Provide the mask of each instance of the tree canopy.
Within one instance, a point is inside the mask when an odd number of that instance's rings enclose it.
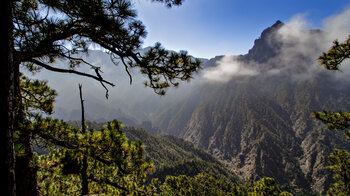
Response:
[[[350,195],[350,158],[349,154],[346,150],[342,149],[336,149],[330,154],[329,159],[330,164],[327,168],[334,173],[333,178],[337,181],[333,184],[331,186],[327,193],[329,195]],[[345,42],[341,43],[337,40],[334,41],[333,46],[329,50],[319,57],[320,64],[324,66],[326,70],[341,71],[341,67],[340,67],[344,60],[350,58],[350,36]],[[321,112],[314,112],[313,115],[314,118],[319,120],[326,124],[329,130],[339,130],[344,131],[345,136],[350,140],[350,113],[341,111],[340,112],[325,111]]]
[[[345,59],[350,58],[350,35],[349,37],[345,42],[341,43],[337,40],[336,39],[333,43],[333,45],[329,51],[324,53],[323,54],[323,55],[319,57],[319,60],[321,64],[322,65],[328,70],[341,70],[340,67],[340,66]]]
[[[136,10],[134,9],[132,0],[3,0],[1,4],[2,23],[6,34],[1,41],[1,48],[4,55],[0,62],[4,64],[2,75],[3,81],[0,85],[3,96],[1,100],[1,154],[1,176],[5,182],[2,187],[6,194],[13,196],[16,192],[15,183],[15,161],[13,133],[16,129],[16,137],[20,138],[26,149],[31,149],[32,130],[22,128],[27,126],[22,126],[26,119],[32,122],[29,116],[35,114],[29,108],[36,110],[39,106],[48,112],[51,108],[50,98],[43,102],[30,102],[35,96],[29,95],[30,92],[20,88],[20,67],[33,72],[42,69],[63,73],[70,73],[92,78],[100,82],[106,90],[106,95],[108,99],[108,86],[114,86],[114,82],[105,80],[100,65],[94,65],[81,58],[79,54],[88,52],[89,44],[97,44],[110,54],[111,60],[117,64],[121,62],[132,83],[132,77],[129,70],[135,68],[147,76],[148,80],[145,85],[151,87],[157,94],[165,95],[165,88],[178,85],[180,81],[191,79],[193,73],[200,69],[200,61],[191,57],[184,50],[178,53],[166,51],[158,42],[142,55],[139,50],[146,35],[145,26],[137,18]],[[162,3],[169,7],[181,5],[182,0],[151,0],[155,2]],[[31,90],[40,93],[48,92],[48,95],[42,94],[42,96],[51,96],[53,92],[45,91],[45,89],[35,88],[42,85],[29,82]],[[67,67],[56,67],[51,64],[58,59],[68,60]],[[29,150],[23,164],[30,168],[31,154]],[[89,66],[93,71],[92,73],[79,71],[78,66]],[[16,175],[24,181],[25,175]],[[21,169],[26,167],[16,167]]]
[[[179,80],[189,80],[194,72],[198,70],[200,65],[200,61],[187,55],[186,51],[180,51],[180,53],[170,52],[166,51],[158,42],[144,54],[140,53],[142,42],[146,35],[145,26],[137,18],[136,10],[133,9],[132,1],[127,0],[27,0],[25,1],[15,1],[14,6],[13,21],[14,27],[15,61],[24,65],[31,71],[37,70],[43,68],[53,71],[65,73],[72,73],[92,78],[101,82],[108,92],[106,85],[114,86],[114,83],[104,80],[102,75],[102,71],[98,65],[93,65],[78,56],[77,53],[88,52],[89,44],[97,44],[106,50],[110,55],[113,62],[117,64],[121,61],[130,77],[130,83],[132,79],[129,70],[133,68],[139,68],[141,72],[147,76],[149,80],[145,82],[146,86],[153,88],[155,92],[162,95],[165,93],[164,89],[170,86],[177,86]],[[64,68],[51,66],[50,64],[59,58],[68,60],[68,67]],[[95,74],[81,72],[75,69],[80,65],[84,65],[88,66],[95,71]],[[176,5],[180,5],[182,1],[178,0],[156,0],[154,1],[164,3],[168,6]]]

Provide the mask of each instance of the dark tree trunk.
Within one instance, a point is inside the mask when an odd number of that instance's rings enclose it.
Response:
[[[16,108],[17,112],[15,116],[15,128],[21,131],[21,134],[18,142],[25,148],[24,153],[17,154],[16,159],[16,181],[17,195],[24,196],[34,196],[38,195],[37,182],[36,174],[37,172],[36,166],[32,164],[33,156],[32,146],[31,139],[31,132],[25,128],[27,126],[19,127],[16,126],[20,122],[25,123],[24,115],[21,108]],[[17,99],[17,106],[22,105],[20,101],[22,99]]]
[[[38,195],[37,185],[36,174],[37,171],[35,167],[34,168],[31,162],[32,160],[32,156],[28,155],[24,155],[26,156],[17,156],[16,159],[16,181],[17,195],[24,196],[34,196]]]
[[[12,28],[13,30],[12,21],[12,0],[1,0],[0,6],[1,26],[2,32],[0,38],[1,49],[0,54],[0,63],[1,67],[0,76],[0,174],[1,182],[0,189],[2,195],[16,195],[15,172],[15,156],[13,138],[14,112],[15,83],[14,72],[15,72],[15,68],[13,60],[13,45]]]
[[[16,167],[15,171],[16,175],[16,187],[17,195],[24,196],[34,196],[38,195],[37,178],[36,174],[37,172],[36,166],[32,164],[33,157],[32,142],[32,134],[30,130],[26,129],[26,124],[29,123],[25,118],[24,110],[22,102],[21,92],[20,85],[20,74],[19,65],[20,63],[15,60],[14,62],[15,66],[15,97],[16,95],[15,104],[14,126],[14,130],[21,130],[20,139],[19,137],[17,142],[15,139],[15,143],[19,142],[25,149],[23,154],[17,154],[16,159]],[[22,124],[23,126],[19,126]]]

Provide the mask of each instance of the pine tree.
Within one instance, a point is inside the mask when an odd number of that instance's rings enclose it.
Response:
[[[30,70],[34,70],[44,68],[53,71],[67,73],[72,73],[92,78],[98,80],[107,89],[105,85],[109,85],[114,86],[114,84],[103,79],[100,68],[87,62],[84,59],[76,57],[78,53],[87,52],[89,45],[93,43],[98,45],[109,51],[109,53],[113,62],[121,61],[130,77],[130,83],[132,80],[129,70],[137,67],[144,74],[148,77],[149,81],[145,82],[146,85],[154,89],[157,94],[165,94],[164,88],[168,87],[172,85],[177,86],[179,80],[189,80],[194,72],[198,70],[200,62],[188,56],[186,52],[182,51],[179,53],[168,52],[158,43],[142,56],[138,51],[141,48],[142,40],[146,35],[145,28],[141,22],[136,19],[136,11],[132,9],[132,4],[130,0],[45,0],[20,1],[15,3],[14,16],[14,34],[16,61],[23,64]],[[64,68],[54,67],[48,64],[55,61],[58,57],[69,61],[69,68]],[[74,70],[79,65],[84,65],[88,66],[95,71],[95,75]],[[182,2],[177,0],[173,1],[157,1],[164,2],[168,5],[176,5]]]
[[[32,141],[33,132],[31,126],[32,123],[35,119],[40,118],[41,114],[52,114],[53,110],[53,105],[56,94],[56,92],[48,87],[47,82],[36,80],[32,80],[22,75],[21,77],[20,84],[21,94],[17,98],[17,102],[15,111],[14,138],[16,157],[16,185],[18,195],[37,195],[36,165],[33,161],[34,156],[32,150]]]
[[[327,167],[330,171],[334,172],[333,178],[338,181],[336,183],[332,184],[330,188],[327,192],[328,195],[350,195],[350,157],[348,152],[344,150],[335,149],[329,157],[330,166]],[[350,58],[350,36],[345,42],[341,43],[336,40],[330,50],[319,57],[320,62],[327,70],[342,71],[340,66],[344,60]],[[338,112],[325,111],[321,112],[314,112],[313,115],[314,118],[319,120],[326,124],[329,130],[342,130],[347,138],[350,139],[350,112],[344,112],[342,111]]]
[[[277,185],[274,179],[269,177],[264,177],[255,183],[254,190],[253,192],[249,192],[248,195],[253,196],[290,196],[293,195],[287,192],[282,192],[278,186]]]
[[[340,66],[344,60],[350,58],[350,36],[344,43],[339,43],[339,41],[335,40],[333,45],[329,51],[325,53],[321,56],[319,58],[320,63],[328,70],[337,71],[342,71]],[[327,124],[327,128],[331,130],[344,130],[347,137],[350,138],[350,130],[346,130],[350,127],[350,112],[338,112],[324,111],[322,112],[314,112],[313,117],[317,119],[322,121],[323,123]]]
[[[339,181],[335,182],[337,183],[332,184],[330,188],[327,193],[329,195],[350,195],[350,157],[349,153],[345,150],[341,150],[337,149],[333,151],[329,157],[330,166],[326,167],[333,172],[334,172],[334,179]]]
[[[189,80],[194,72],[198,70],[200,65],[199,61],[188,56],[186,52],[175,53],[167,51],[158,43],[146,53],[141,55],[138,51],[141,47],[142,41],[146,34],[145,27],[136,17],[136,12],[132,7],[132,0],[17,0],[13,1],[5,0],[1,2],[2,24],[7,34],[2,37],[2,63],[7,66],[2,73],[2,79],[1,88],[2,92],[1,107],[1,147],[0,151],[1,159],[1,174],[3,190],[9,190],[8,195],[15,195],[15,183],[14,166],[15,162],[12,137],[14,130],[14,105],[21,105],[18,98],[21,93],[19,87],[20,65],[32,71],[37,71],[43,68],[56,72],[76,74],[98,80],[106,90],[106,97],[108,97],[108,90],[107,85],[114,86],[112,82],[105,80],[102,75],[102,71],[98,65],[93,65],[78,56],[79,53],[87,53],[89,44],[97,44],[109,52],[112,61],[115,62],[120,60],[130,78],[130,84],[132,80],[129,70],[136,67],[149,78],[145,85],[153,88],[156,93],[163,95],[167,86],[177,86],[181,80]],[[58,58],[68,60],[67,67],[56,67],[49,65]],[[156,2],[165,3],[168,7],[181,4],[182,0],[152,0]],[[95,74],[86,73],[76,69],[79,65],[88,66],[95,71]],[[17,111],[17,122],[25,118],[22,111]],[[30,134],[26,134],[26,141],[31,141]],[[26,149],[30,149],[29,142]]]
[[[55,195],[60,194],[77,195],[84,194],[81,186],[83,179],[82,173],[84,165],[84,158],[86,158],[87,169],[86,172],[89,183],[87,194],[109,194],[113,195],[130,194],[144,195],[153,191],[153,186],[145,186],[146,178],[146,174],[154,169],[151,161],[145,161],[144,153],[144,149],[141,142],[135,142],[129,141],[119,128],[123,125],[115,120],[110,122],[103,128],[98,131],[93,130],[88,132],[82,133],[78,130],[58,121],[49,119],[40,119],[33,123],[33,129],[41,140],[42,145],[51,146],[51,154],[40,156],[37,162],[39,169],[39,187],[41,192],[46,195]],[[60,144],[61,147],[56,149],[53,145]],[[46,128],[49,128],[49,133]]]
[[[53,104],[56,94],[56,92],[47,86],[47,82],[36,80],[31,80],[24,76],[21,76],[21,97],[22,103],[21,108],[15,111],[22,111],[24,119],[16,124],[15,133],[15,145],[17,160],[17,166],[21,167],[25,167],[25,169],[16,168],[16,175],[24,175],[17,178],[18,185],[17,194],[22,195],[34,195],[38,194],[37,189],[43,194],[52,195],[62,194],[77,195],[86,195],[90,193],[111,193],[115,194],[128,193],[134,193],[145,194],[153,190],[152,186],[145,186],[145,178],[148,170],[152,170],[153,166],[152,162],[145,161],[144,156],[144,150],[141,142],[134,142],[128,141],[125,135],[120,131],[121,123],[117,121],[111,121],[104,128],[97,131],[93,130],[87,131],[84,118],[84,110],[82,110],[82,126],[81,130],[71,127],[62,122],[48,118],[42,118],[41,113],[51,114],[53,110]],[[39,156],[33,154],[31,150],[32,146],[28,144],[27,137],[30,133],[31,138],[39,149],[46,149],[50,154]],[[39,177],[38,181],[36,174],[38,171]],[[82,108],[83,109],[83,100],[81,96]]]
[[[350,35],[349,37],[345,42],[341,43],[340,44],[338,40],[334,40],[333,45],[329,51],[325,53],[321,56],[319,58],[320,63],[328,70],[341,70],[340,67],[341,63],[346,59],[350,58]]]

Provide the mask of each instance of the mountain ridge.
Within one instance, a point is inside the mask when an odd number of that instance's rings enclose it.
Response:
[[[259,68],[253,76],[235,75],[226,83],[205,83],[195,89],[193,93],[184,98],[188,100],[197,100],[197,104],[186,107],[192,107],[192,113],[189,119],[173,123],[173,119],[167,119],[168,125],[164,126],[158,124],[166,113],[153,119],[153,123],[169,133],[179,136],[212,154],[224,163],[241,178],[247,180],[256,180],[265,176],[274,177],[279,184],[290,184],[296,189],[300,188],[325,193],[331,181],[331,175],[326,169],[328,156],[334,148],[341,148],[350,149],[349,145],[342,134],[325,131],[325,127],[311,117],[312,112],[326,110],[350,110],[350,103],[347,99],[350,95],[350,91],[342,89],[349,89],[349,84],[340,78],[335,77],[333,73],[319,71],[315,56],[322,53],[322,48],[312,49],[316,52],[313,56],[290,48],[306,46],[295,40],[287,42],[281,38],[281,29],[287,27],[282,22],[276,22],[273,26],[264,30],[262,34],[248,54],[239,56],[230,66],[243,66],[250,69]],[[322,38],[323,34],[316,30],[304,31],[305,36],[312,36],[317,41]],[[179,112],[176,108],[183,108],[183,100],[168,107],[172,114]],[[221,59],[212,62],[219,67]],[[226,57],[233,59],[237,57]],[[184,115],[180,112],[179,116]]]

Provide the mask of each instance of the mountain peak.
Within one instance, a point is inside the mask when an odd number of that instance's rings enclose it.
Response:
[[[276,28],[277,27],[278,29],[279,26],[285,24],[279,20],[278,20],[270,27],[272,28]]]
[[[257,62],[263,62],[275,55],[279,47],[279,43],[275,38],[274,40],[275,35],[280,28],[285,24],[279,20],[277,20],[273,25],[267,28],[262,32],[260,37],[254,41],[254,46],[249,50],[247,55],[245,55],[247,60],[253,60]]]
[[[277,32],[284,24],[284,23],[279,20],[277,20],[273,25],[269,27],[264,30],[263,31],[261,34],[260,38],[256,40],[255,41],[255,42],[260,39],[266,40],[266,39],[270,38],[271,34],[273,34]]]

